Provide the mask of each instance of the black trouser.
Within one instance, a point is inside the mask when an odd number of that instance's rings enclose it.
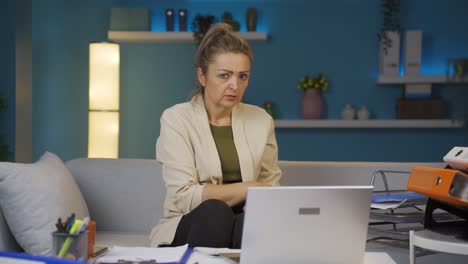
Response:
[[[242,205],[232,208],[222,201],[213,199],[202,202],[199,206],[189,213],[183,216],[177,228],[176,234],[171,246],[180,246],[188,243],[190,247],[206,247],[223,248],[223,247],[240,249],[241,245],[242,234],[244,215],[242,211]]]

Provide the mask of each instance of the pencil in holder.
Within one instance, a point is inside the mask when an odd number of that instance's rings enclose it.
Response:
[[[88,231],[85,231],[74,235],[66,233],[60,232],[52,232],[53,250],[53,254],[58,257],[63,258],[78,260],[88,260]]]

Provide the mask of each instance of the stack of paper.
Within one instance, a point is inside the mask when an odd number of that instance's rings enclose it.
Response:
[[[124,247],[116,246],[111,248],[105,256],[98,258],[96,262],[97,264],[104,263],[118,263],[122,261],[156,261],[158,264],[163,263],[182,263],[193,264],[197,263],[210,264],[233,264],[237,262],[225,257],[225,254],[235,254],[240,255],[240,250],[236,250],[225,248],[214,248],[196,247],[193,251],[186,245],[178,247],[164,247],[160,248],[140,247]]]
[[[110,249],[107,254],[97,260],[97,263],[117,263],[122,260],[129,261],[147,261],[154,260],[158,263],[178,263],[182,260],[185,253],[188,249],[188,245],[177,247],[164,247],[160,248],[140,247],[124,247],[116,246]]]
[[[193,251],[191,258],[189,260],[189,264],[193,263],[197,263],[210,264],[208,263],[219,264],[221,263],[226,264],[235,264],[239,263],[240,256],[241,250],[239,249],[219,248],[197,247]]]

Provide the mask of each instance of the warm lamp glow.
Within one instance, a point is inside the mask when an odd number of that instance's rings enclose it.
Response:
[[[88,153],[88,157],[93,158],[117,158],[118,156],[119,123],[119,112],[97,112],[89,111],[89,132]]]
[[[118,158],[119,127],[119,74],[120,58],[119,45],[112,43],[90,43],[89,71],[89,124],[88,147],[88,157],[93,158]]]
[[[92,43],[90,46],[90,52],[89,93],[89,110],[119,110],[119,67],[120,63],[119,54],[119,45],[111,43]]]

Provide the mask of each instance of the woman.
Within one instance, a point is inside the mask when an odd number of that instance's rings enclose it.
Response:
[[[187,244],[193,246],[240,248],[243,222],[243,205],[245,201],[247,188],[251,186],[277,186],[282,173],[277,164],[277,146],[274,131],[274,123],[271,117],[261,108],[240,102],[249,82],[252,51],[246,42],[235,34],[227,24],[220,23],[213,26],[206,34],[197,51],[195,61],[197,81],[197,89],[189,102],[176,105],[165,110],[161,118],[161,130],[156,146],[156,159],[162,163],[163,175],[167,189],[164,210],[164,217],[151,233],[150,237],[152,246],[177,246]]]

